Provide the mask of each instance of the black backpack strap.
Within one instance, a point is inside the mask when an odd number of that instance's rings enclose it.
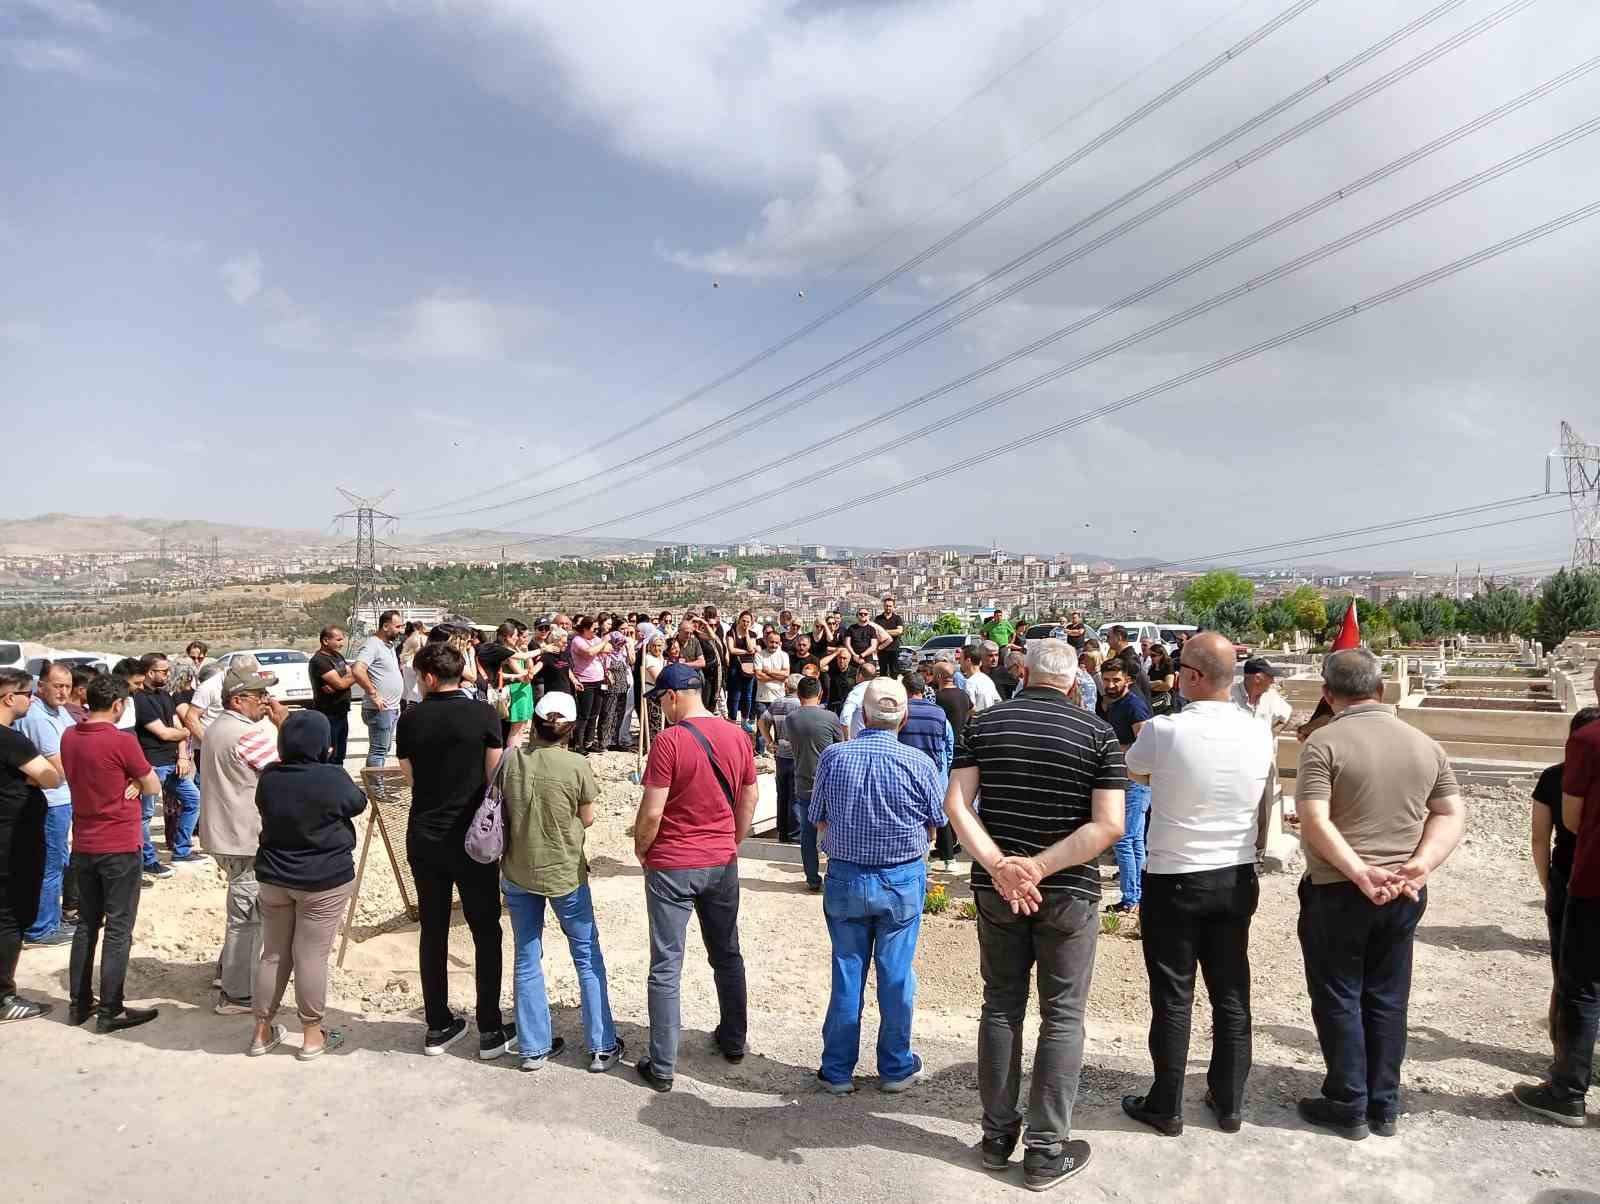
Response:
[[[677,725],[688,730],[704,751],[706,758],[731,810],[735,808],[734,792],[729,782],[717,762],[710,741],[691,723],[685,720]]]

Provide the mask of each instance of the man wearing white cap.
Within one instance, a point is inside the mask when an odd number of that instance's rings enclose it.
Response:
[[[878,677],[867,686],[862,703],[863,729],[857,738],[826,748],[819,758],[809,812],[829,859],[824,888],[824,910],[832,946],[832,987],[823,1029],[824,1050],[817,1076],[825,1091],[839,1095],[854,1092],[853,1073],[857,1060],[867,962],[875,966],[880,1015],[877,1061],[881,1091],[903,1092],[919,1078],[923,1062],[910,1048],[916,978],[912,968],[926,888],[925,854],[936,830],[946,822],[942,804],[944,788],[938,766],[918,749],[900,743],[897,735],[909,712],[906,691],[897,680]]]

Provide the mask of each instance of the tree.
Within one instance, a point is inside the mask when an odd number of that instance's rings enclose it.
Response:
[[[947,635],[964,633],[966,626],[965,621],[959,616],[951,612],[945,612],[939,615],[932,628],[934,633]]]
[[[1320,634],[1327,626],[1328,620],[1326,605],[1322,596],[1312,586],[1301,586],[1287,595],[1282,600],[1293,617],[1295,629],[1313,636]]]
[[[1600,623],[1600,575],[1594,572],[1562,569],[1545,582],[1534,608],[1533,623],[1535,634],[1547,649],[1552,649],[1565,640],[1572,631],[1590,628]]]
[[[1183,594],[1183,601],[1191,612],[1215,611],[1224,600],[1236,598],[1249,605],[1253,600],[1255,587],[1253,583],[1231,571],[1215,571],[1206,574],[1189,583]]]
[[[1492,586],[1483,593],[1467,601],[1461,608],[1463,629],[1473,633],[1501,639],[1514,634],[1522,634],[1531,628],[1532,604],[1517,590],[1507,586]]]
[[[1268,637],[1295,630],[1296,622],[1294,612],[1281,598],[1261,605],[1257,610],[1255,616],[1256,625]]]
[[[1255,617],[1255,611],[1248,599],[1236,595],[1225,597],[1217,604],[1212,613],[1213,626],[1232,639],[1238,639],[1251,625]]]

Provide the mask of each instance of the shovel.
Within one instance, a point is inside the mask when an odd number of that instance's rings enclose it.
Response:
[[[647,712],[640,712],[639,717],[639,733],[638,750],[635,770],[628,775],[629,783],[637,786],[642,784],[644,761],[646,751],[647,739],[648,716]]]

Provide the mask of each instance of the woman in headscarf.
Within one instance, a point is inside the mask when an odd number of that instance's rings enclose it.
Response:
[[[264,940],[253,991],[256,1028],[249,1056],[264,1055],[282,1043],[287,1029],[273,1022],[292,973],[295,981],[297,1009],[304,1039],[296,1057],[307,1062],[342,1044],[342,1032],[324,1027],[329,953],[354,884],[355,818],[366,809],[367,799],[341,766],[332,763],[332,733],[327,717],[314,710],[300,710],[287,717],[279,734],[280,761],[262,772],[255,794],[262,822],[255,867]]]

